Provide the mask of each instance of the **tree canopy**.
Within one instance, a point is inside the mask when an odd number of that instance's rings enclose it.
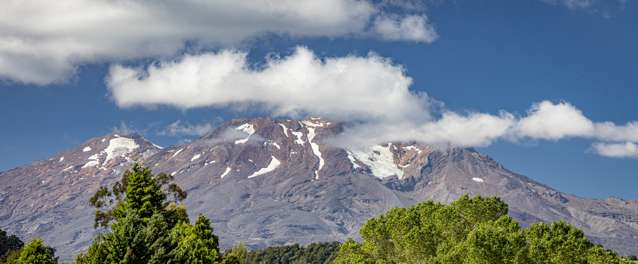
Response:
[[[305,246],[301,246],[297,244],[282,246],[274,246],[248,252],[245,246],[241,243],[224,253],[222,260],[222,264],[260,264],[281,263],[302,264],[311,263],[316,264],[331,263],[338,252],[340,244],[337,242],[328,242],[324,243],[313,243]]]
[[[87,251],[76,258],[76,263],[203,263],[216,263],[219,257],[218,252],[218,238],[213,232],[210,221],[205,217],[200,215],[194,224],[190,224],[185,208],[178,204],[186,197],[186,193],[176,185],[171,183],[172,177],[165,174],[153,175],[149,169],[136,164],[131,169],[124,173],[123,178],[109,189],[104,187],[99,189],[89,202],[96,207],[95,227],[107,229],[95,238],[92,244]]]
[[[429,201],[421,203],[409,208],[396,208],[381,216],[368,220],[360,231],[363,241],[359,243],[349,239],[342,245],[334,263],[426,263],[507,264],[523,263],[538,264],[556,264],[585,263],[608,264],[629,262],[612,252],[590,242],[580,230],[564,222],[558,222],[550,224],[538,223],[524,229],[514,220],[507,215],[508,209],[507,204],[495,197],[486,198],[478,196],[471,198],[467,195],[448,205]]]
[[[55,256],[55,251],[53,248],[46,246],[44,242],[40,239],[35,239],[27,243],[20,251],[17,260],[8,262],[10,263],[23,264],[57,264],[57,259]]]
[[[0,229],[0,263],[1,263],[5,262],[8,257],[13,254],[20,249],[24,245],[23,243],[19,238],[14,235],[8,235],[4,230]]]

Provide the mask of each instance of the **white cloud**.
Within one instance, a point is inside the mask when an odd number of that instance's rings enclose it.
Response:
[[[368,120],[396,120],[411,119],[424,121],[430,118],[426,110],[427,102],[425,97],[411,93],[408,89],[413,80],[406,76],[403,68],[373,54],[364,57],[348,56],[344,57],[319,59],[309,50],[299,46],[290,56],[283,58],[269,58],[263,68],[253,69],[247,62],[245,53],[231,50],[195,55],[186,55],[176,61],[161,62],[150,66],[146,69],[117,65],[112,68],[107,78],[107,86],[117,104],[123,107],[139,105],[169,105],[184,109],[188,108],[209,106],[220,107],[253,104],[278,116],[311,114],[339,120],[363,119]]]
[[[515,116],[504,112],[499,115],[494,115],[479,113],[471,113],[464,115],[452,112],[445,112],[440,119],[419,123],[410,121],[390,122],[372,122],[347,126],[342,134],[331,140],[335,145],[348,146],[352,148],[367,147],[373,144],[389,142],[406,142],[413,141],[445,147],[452,145],[461,147],[486,146],[499,139],[506,137],[516,121]]]
[[[123,135],[129,135],[138,133],[140,132],[136,129],[127,124],[123,121],[121,121],[119,125],[115,127],[112,128],[112,133]]]
[[[591,7],[594,3],[594,0],[563,0],[561,1],[567,8],[572,9],[582,9]]]
[[[159,135],[178,136],[202,136],[210,132],[214,129],[213,125],[209,123],[197,124],[194,125],[177,120],[167,126],[164,130],[160,131]]]
[[[385,16],[379,16],[375,19],[373,27],[375,32],[379,34],[383,39],[390,40],[403,40],[429,43],[433,42],[439,37],[434,27],[428,23],[428,18],[424,15],[413,15],[401,17],[383,15]]]
[[[548,101],[544,101],[534,105],[525,118],[521,119],[517,127],[519,135],[532,138],[556,140],[566,137],[576,137],[589,136],[593,131],[594,127],[593,123],[582,114],[582,112],[570,104],[563,102],[556,104]]]
[[[0,11],[0,78],[27,83],[46,84],[65,80],[74,70],[77,65],[86,63],[119,62],[131,59],[174,56],[190,42],[195,49],[206,47],[226,47],[239,44],[269,34],[299,37],[331,37],[361,35],[369,35],[371,21],[382,12],[383,7],[370,1],[358,0],[282,0],[278,1],[256,0],[246,1],[222,0],[209,1],[197,0],[117,0],[70,0],[60,1],[38,0],[8,0],[3,2]],[[418,32],[418,21],[406,23],[406,30]],[[416,19],[407,18],[401,21],[411,21]]]
[[[602,140],[613,141],[625,141],[638,142],[638,122],[634,121],[621,126],[615,124],[611,122],[603,122],[595,124],[595,133],[597,138]]]
[[[630,142],[624,143],[595,143],[591,146],[597,154],[608,157],[617,158],[638,158],[638,145]]]
[[[521,119],[516,128],[515,134],[519,137],[554,140],[571,137],[592,138],[604,141],[613,141],[617,142],[622,141],[638,142],[638,122],[634,121],[628,123],[624,125],[618,125],[611,122],[595,122],[586,117],[582,112],[574,106],[566,102],[561,102],[555,104],[549,101],[543,101],[532,106],[527,116]]]
[[[590,7],[594,6],[596,0],[540,0],[542,1],[550,4],[557,5],[561,5],[567,8],[572,10],[585,9],[592,8]]]
[[[312,115],[340,121],[350,121],[343,134],[332,140],[337,143],[353,146],[364,146],[391,141],[417,141],[434,145],[473,146],[486,146],[497,140],[510,140],[515,141],[528,139],[557,140],[568,138],[595,139],[606,143],[623,142],[636,142],[638,138],[638,122],[630,122],[625,125],[618,125],[611,122],[595,122],[586,117],[579,109],[569,103],[544,101],[534,104],[523,117],[503,111],[498,114],[471,112],[463,114],[444,109],[440,115],[432,110],[431,101],[427,96],[409,91],[412,81],[402,67],[376,55],[320,58],[306,48],[300,47],[287,57],[270,56],[263,67],[254,68],[246,61],[247,53],[231,50],[195,55],[186,55],[177,60],[158,62],[144,69],[119,65],[112,67],[107,79],[107,85],[116,103],[121,107],[167,105],[183,109],[199,107],[230,107],[239,110],[257,108],[274,116],[299,116]]]

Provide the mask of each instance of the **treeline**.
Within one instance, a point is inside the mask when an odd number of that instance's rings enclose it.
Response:
[[[227,263],[265,264],[276,263],[282,263],[303,264],[307,263],[320,264],[325,264],[332,263],[334,259],[337,255],[341,244],[337,242],[329,242],[327,243],[313,243],[305,246],[301,246],[297,244],[284,246],[274,246],[259,250],[248,252],[244,256],[234,253],[242,250],[243,245],[239,245],[230,250],[223,255]],[[237,256],[235,259],[233,256]]]
[[[582,263],[611,264],[632,263],[627,259],[623,258],[614,253],[590,242],[582,231],[562,221],[549,224],[543,223],[534,224],[524,229],[513,219],[508,216],[508,205],[495,197],[486,198],[480,197],[471,198],[467,195],[448,205],[431,202],[424,202],[409,208],[396,208],[381,216],[371,219],[361,228],[360,233],[363,239],[361,243],[349,240],[343,244],[334,263],[468,263],[486,263],[575,264]]]
[[[188,195],[180,187],[172,183],[172,177],[166,174],[152,174],[150,169],[135,164],[119,181],[109,188],[102,187],[89,201],[96,208],[95,227],[102,230],[87,250],[76,257],[74,262],[79,264],[126,263],[213,263],[236,264],[269,263],[429,263],[444,264],[448,263],[487,264],[497,263],[508,264],[593,264],[636,263],[590,242],[580,230],[564,222],[534,224],[527,228],[521,228],[517,222],[507,215],[507,205],[498,198],[469,197],[465,196],[449,205],[431,202],[424,202],[409,208],[396,208],[383,215],[369,220],[360,231],[362,241],[347,240],[343,245],[336,242],[328,243],[316,243],[305,246],[294,245],[270,247],[262,250],[248,251],[242,243],[222,253],[219,248],[219,241],[207,217],[200,215],[192,225],[185,208],[181,203]],[[25,264],[42,264],[57,263],[54,251],[37,238],[25,245],[17,238],[0,231],[0,263]]]
[[[41,239],[35,239],[31,241],[26,245],[17,237],[13,235],[8,236],[5,231],[0,229],[0,263],[5,263],[9,264],[22,263],[47,264],[52,264],[57,263],[57,259],[54,254],[55,250],[45,245]]]

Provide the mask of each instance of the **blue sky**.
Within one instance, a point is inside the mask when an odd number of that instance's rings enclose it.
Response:
[[[320,57],[368,56],[369,51],[391,60],[393,65],[401,65],[413,82],[409,89],[413,92],[426,92],[430,98],[443,103],[446,109],[462,114],[477,112],[498,115],[501,110],[523,117],[533,104],[545,100],[557,103],[565,101],[577,108],[593,122],[608,121],[621,125],[638,119],[636,100],[638,96],[638,32],[638,6],[633,2],[604,2],[583,8],[569,8],[558,2],[553,4],[541,1],[440,1],[428,4],[426,9],[396,11],[426,13],[429,23],[435,27],[438,37],[432,42],[399,41],[363,36],[307,36],[295,37],[272,34],[232,46],[235,50],[246,51],[250,64],[260,64],[268,54],[280,54],[284,57],[294,53],[296,47],[303,45]],[[0,169],[5,170],[39,159],[43,159],[86,140],[125,127],[143,134],[152,141],[161,145],[171,145],[193,137],[185,135],[167,135],[166,127],[179,120],[183,124],[201,125],[218,123],[229,118],[269,115],[261,111],[238,111],[219,106],[178,109],[169,105],[124,108],[119,106],[105,83],[112,61],[105,59],[76,64],[76,72],[59,83],[31,84],[6,78],[0,85],[0,110],[5,114],[0,117],[3,128],[0,133]],[[613,196],[638,200],[638,158],[615,158],[598,155],[593,151],[591,138],[568,137],[555,140],[528,138],[513,140],[498,138],[486,146],[479,146],[478,150],[491,156],[508,168],[565,192],[599,198]],[[141,60],[135,59],[120,61],[128,65],[144,65],[159,58],[150,56]],[[215,52],[229,47],[215,45],[197,50]]]

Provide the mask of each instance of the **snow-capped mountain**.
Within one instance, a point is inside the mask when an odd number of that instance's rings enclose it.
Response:
[[[591,239],[623,254],[638,254],[638,202],[618,199],[596,200],[565,194],[508,170],[490,158],[470,149],[440,149],[416,143],[388,143],[363,149],[351,150],[327,144],[325,140],[342,131],[342,125],[316,118],[305,120],[275,120],[261,117],[260,119],[230,121],[213,132],[190,143],[162,149],[139,136],[125,136],[113,135],[92,139],[75,149],[62,152],[46,160],[0,173],[0,227],[25,238],[40,236],[56,248],[63,259],[67,259],[87,246],[95,234],[93,227],[93,210],[88,204],[88,199],[99,187],[114,182],[133,161],[138,161],[158,172],[170,173],[189,194],[186,205],[191,216],[203,213],[211,218],[224,248],[241,241],[251,247],[338,240],[357,236],[358,228],[367,219],[394,207],[405,206],[427,199],[449,202],[466,193],[499,196],[509,203],[511,215],[525,224],[541,221],[565,220],[581,228]]]

